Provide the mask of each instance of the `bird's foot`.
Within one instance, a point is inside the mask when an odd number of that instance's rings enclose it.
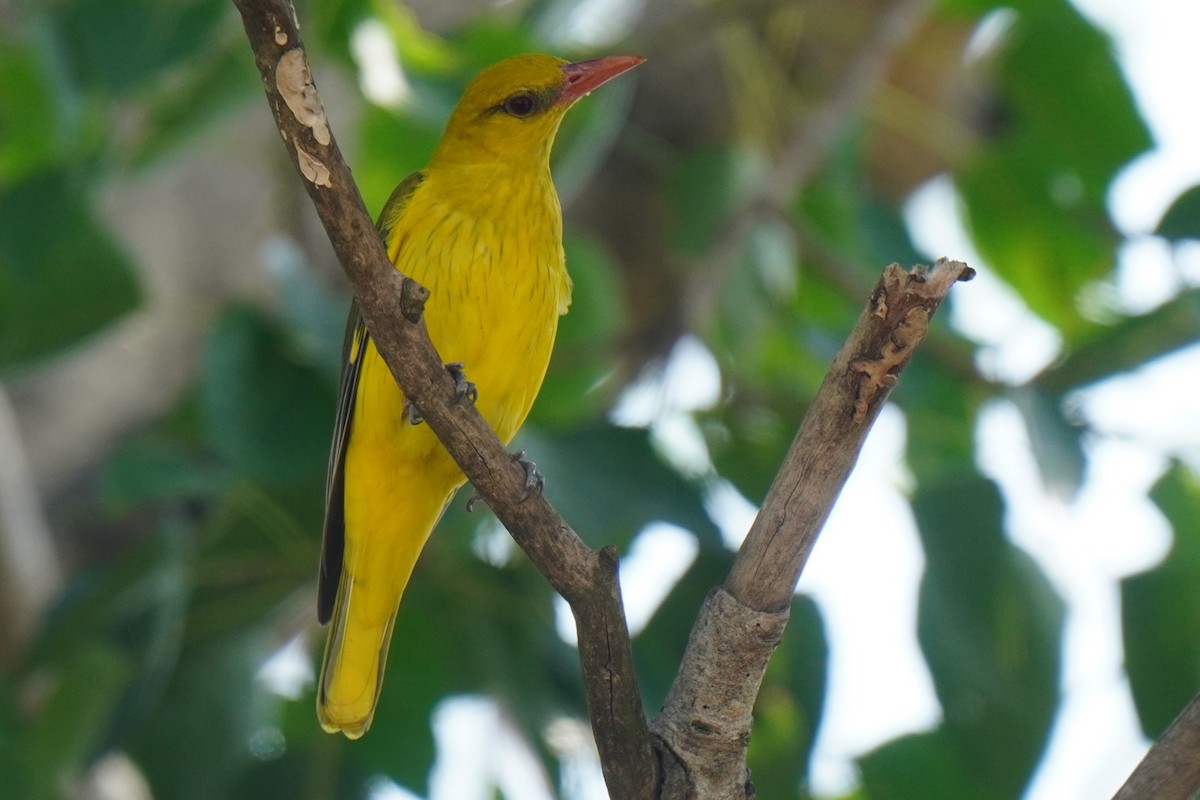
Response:
[[[445,364],[445,368],[455,382],[456,402],[460,404],[464,401],[474,405],[478,398],[478,391],[474,383],[468,380],[465,375],[463,362],[451,362]]]
[[[523,467],[525,474],[524,486],[525,490],[519,501],[523,502],[533,496],[539,496],[543,494],[545,483],[545,479],[533,461],[527,458],[526,453],[522,450],[515,454],[514,458],[519,465]]]
[[[543,495],[546,480],[533,461],[527,458],[526,453],[522,450],[512,455],[513,459],[525,470],[524,491],[519,502],[523,502],[531,497]],[[473,489],[466,502],[465,508],[468,513],[473,512],[474,508],[483,498]]]

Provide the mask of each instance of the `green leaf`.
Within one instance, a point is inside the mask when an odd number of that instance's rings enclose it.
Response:
[[[1040,390],[1051,395],[1063,395],[1115,375],[1137,369],[1147,362],[1176,350],[1194,345],[1200,335],[1200,289],[1187,289],[1146,314],[1124,318],[1115,324],[1100,329],[1076,345],[1061,359],[1041,373],[1034,381]]]
[[[1056,179],[1049,165],[1038,163],[1043,154],[1034,145],[989,151],[957,183],[967,211],[972,238],[989,264],[994,265],[998,274],[1017,290],[1030,309],[1072,338],[1088,328],[1076,310],[1077,293],[1088,283],[1101,279],[1111,270],[1117,237],[1101,201],[1093,199],[1065,209],[1051,196],[1049,185]],[[1065,181],[1074,180],[1068,172],[1058,177]]]
[[[1084,458],[1082,439],[1082,427],[1069,421],[1064,413],[1062,398],[1044,393],[1034,385],[1015,388],[1010,395],[1027,428],[1031,447],[1044,483],[1048,489],[1064,499],[1073,497],[1083,480]]]
[[[957,375],[919,353],[908,365],[892,398],[904,410],[907,427],[906,461],[919,483],[935,483],[947,477],[972,471],[974,467],[974,437],[976,414],[985,394],[984,388],[971,385]]]
[[[1013,118],[1009,124],[1017,138],[1033,144],[1044,169],[1065,169],[1079,176],[1084,197],[1101,202],[1115,172],[1153,144],[1147,125],[1142,119],[1117,61],[1112,41],[1088,21],[1067,0],[1021,0],[1010,41],[1001,56],[1001,87]],[[1047,185],[1040,188],[1053,192],[1070,188]]]
[[[208,342],[202,365],[201,403],[211,439],[218,452],[237,470],[252,478],[277,485],[325,473],[335,400],[332,390],[316,369],[299,362],[281,330],[251,308],[228,309],[218,322]]]
[[[975,475],[922,486],[912,502],[928,563],[920,589],[918,634],[944,714],[943,731],[975,783],[998,797],[1019,797],[1038,763],[1057,709],[1063,610],[1063,603],[1030,559],[1006,540],[1001,527],[1005,509],[996,486]]]
[[[190,498],[205,497],[218,491],[226,485],[225,476],[210,463],[199,463],[196,454],[183,447],[180,443],[162,435],[149,435],[144,438],[131,441],[111,459],[105,467],[102,475],[104,504],[110,513],[129,512],[150,504],[165,501],[183,501]]]
[[[863,786],[870,800],[964,800],[1000,800],[1020,796],[979,781],[963,761],[962,753],[953,740],[953,734],[942,729],[931,733],[910,735],[888,743],[858,760]]]
[[[208,639],[185,649],[162,704],[132,742],[131,753],[143,767],[155,796],[184,800],[203,800],[225,796],[251,758],[251,742],[255,735],[271,726],[277,702],[254,676],[270,650],[271,637],[261,629]]]
[[[322,371],[331,387],[339,386],[343,344],[346,331],[350,298],[347,292],[329,290],[319,278],[315,267],[296,243],[288,238],[270,242],[263,258],[278,282],[281,320],[286,327],[290,341],[295,345],[298,357]]]
[[[1155,234],[1173,241],[1188,239],[1200,239],[1200,186],[1193,186],[1175,199],[1157,226]]]
[[[720,543],[719,533],[705,511],[700,488],[687,482],[664,463],[655,451],[646,430],[597,425],[559,432],[523,430],[516,441],[537,464],[546,478],[546,495],[577,528],[580,535],[593,546],[613,544],[624,548],[648,522],[662,520],[692,531],[704,543]]]
[[[1182,465],[1175,464],[1153,488],[1150,496],[1174,528],[1174,542],[1165,560],[1154,570],[1125,579],[1121,584],[1123,629],[1126,667],[1134,700],[1143,729],[1150,738],[1158,737],[1195,694],[1200,681],[1200,597],[1195,589],[1200,585],[1200,539],[1195,535],[1196,520],[1200,518],[1200,480]]]
[[[1070,339],[1090,327],[1075,310],[1079,289],[1111,272],[1117,238],[1107,211],[1106,192],[1114,176],[1126,163],[1151,145],[1151,138],[1113,56],[1111,43],[1064,0],[1021,3],[1006,45],[999,56],[1000,89],[1008,116],[994,145],[981,151],[974,163],[955,179],[965,204],[974,241],[988,261],[1018,292],[1035,313],[1055,325]]]
[[[256,97],[262,89],[253,70],[247,70],[245,62],[245,42],[239,37],[215,43],[182,63],[169,80],[158,80],[152,88],[143,95],[140,110],[144,116],[133,135],[121,137],[115,144],[118,149],[132,153],[131,163],[143,167],[159,158],[168,157],[191,137],[201,132],[236,104],[252,96]]]
[[[393,190],[410,174],[425,167],[439,140],[445,122],[420,118],[415,114],[397,114],[377,106],[367,105],[363,111],[359,136],[362,153],[354,163],[354,176],[368,209],[377,217]]]
[[[81,649],[68,661],[60,665],[63,672],[54,679],[54,684],[31,732],[30,750],[35,782],[30,798],[37,800],[59,797],[62,785],[73,778],[77,778],[102,743],[102,737],[110,725],[112,713],[132,672],[131,660],[116,648],[94,643]]]
[[[53,8],[57,33],[66,44],[75,81],[82,85],[101,88],[112,94],[122,94],[136,89],[160,77],[163,71],[194,56],[208,43],[218,24],[227,14],[225,3],[215,0],[177,0],[168,4],[149,0],[70,0]]]
[[[9,185],[26,175],[48,167],[57,157],[61,144],[59,109],[50,83],[33,48],[0,39],[0,186]]]
[[[28,715],[19,708],[18,688],[19,682],[10,670],[0,671],[0,770],[5,777],[6,790],[19,797],[30,797],[33,791],[34,775],[30,747]]]
[[[135,307],[140,297],[131,265],[107,232],[96,223],[90,210],[80,198],[81,188],[74,179],[61,171],[38,174],[0,191],[0,370],[54,353],[101,328]]]
[[[611,392],[598,391],[597,386],[612,371],[612,355],[627,318],[618,276],[610,255],[591,239],[580,237],[567,237],[565,244],[568,268],[574,285],[572,302],[569,313],[560,319],[550,368],[530,419],[534,425],[559,427],[598,416],[611,400]]]
[[[724,220],[732,208],[736,198],[736,157],[730,149],[698,149],[686,155],[674,169],[668,178],[667,191],[672,213],[672,241],[676,249],[682,253],[697,256],[711,247],[722,230]]]
[[[167,518],[160,533],[149,538],[114,566],[89,570],[75,578],[58,600],[29,656],[30,674],[35,675],[80,661],[91,650],[102,649],[120,657],[128,674],[125,680],[96,688],[96,703],[107,703],[104,733],[113,741],[140,727],[152,716],[178,663],[185,625],[188,596],[191,588],[191,548],[185,532],[176,520]]]
[[[729,481],[752,503],[762,503],[795,436],[805,409],[796,401],[786,415],[777,410],[769,399],[760,403],[745,401],[722,408],[700,417],[700,425],[717,474]]]

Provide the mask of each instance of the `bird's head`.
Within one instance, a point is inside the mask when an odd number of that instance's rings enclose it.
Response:
[[[504,60],[482,71],[467,87],[452,114],[434,159],[455,162],[523,161],[528,158],[546,158],[564,114],[578,99],[609,80],[643,62],[643,58],[635,56],[612,56],[574,63],[546,55],[523,55]]]

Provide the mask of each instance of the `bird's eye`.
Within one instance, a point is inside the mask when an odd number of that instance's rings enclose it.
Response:
[[[504,104],[505,111],[515,117],[521,118],[530,116],[534,111],[536,107],[536,103],[534,97],[528,93],[522,92],[509,97]]]

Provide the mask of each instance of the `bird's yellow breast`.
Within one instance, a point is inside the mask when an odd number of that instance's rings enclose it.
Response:
[[[388,252],[396,267],[431,290],[424,314],[431,339],[444,362],[460,362],[478,391],[477,407],[502,440],[508,443],[526,417],[545,377],[559,318],[570,303],[570,289],[561,242],[561,212],[547,170],[531,170],[528,175],[497,167],[461,167],[431,174],[417,186],[388,230]],[[413,427],[404,417],[402,394],[372,346],[365,355],[353,437],[375,453],[374,463],[384,480],[389,462],[411,464],[414,458],[434,473],[459,473],[426,426]]]
[[[389,254],[399,269],[427,287],[431,293],[425,314],[429,334],[444,362],[463,362],[467,378],[477,384],[479,409],[503,441],[511,439],[529,411],[546,372],[560,316],[569,305],[570,289],[561,242],[561,213],[548,173],[511,176],[504,170],[476,167],[455,170],[452,174],[431,176],[417,189],[405,211],[404,231],[389,242]]]

